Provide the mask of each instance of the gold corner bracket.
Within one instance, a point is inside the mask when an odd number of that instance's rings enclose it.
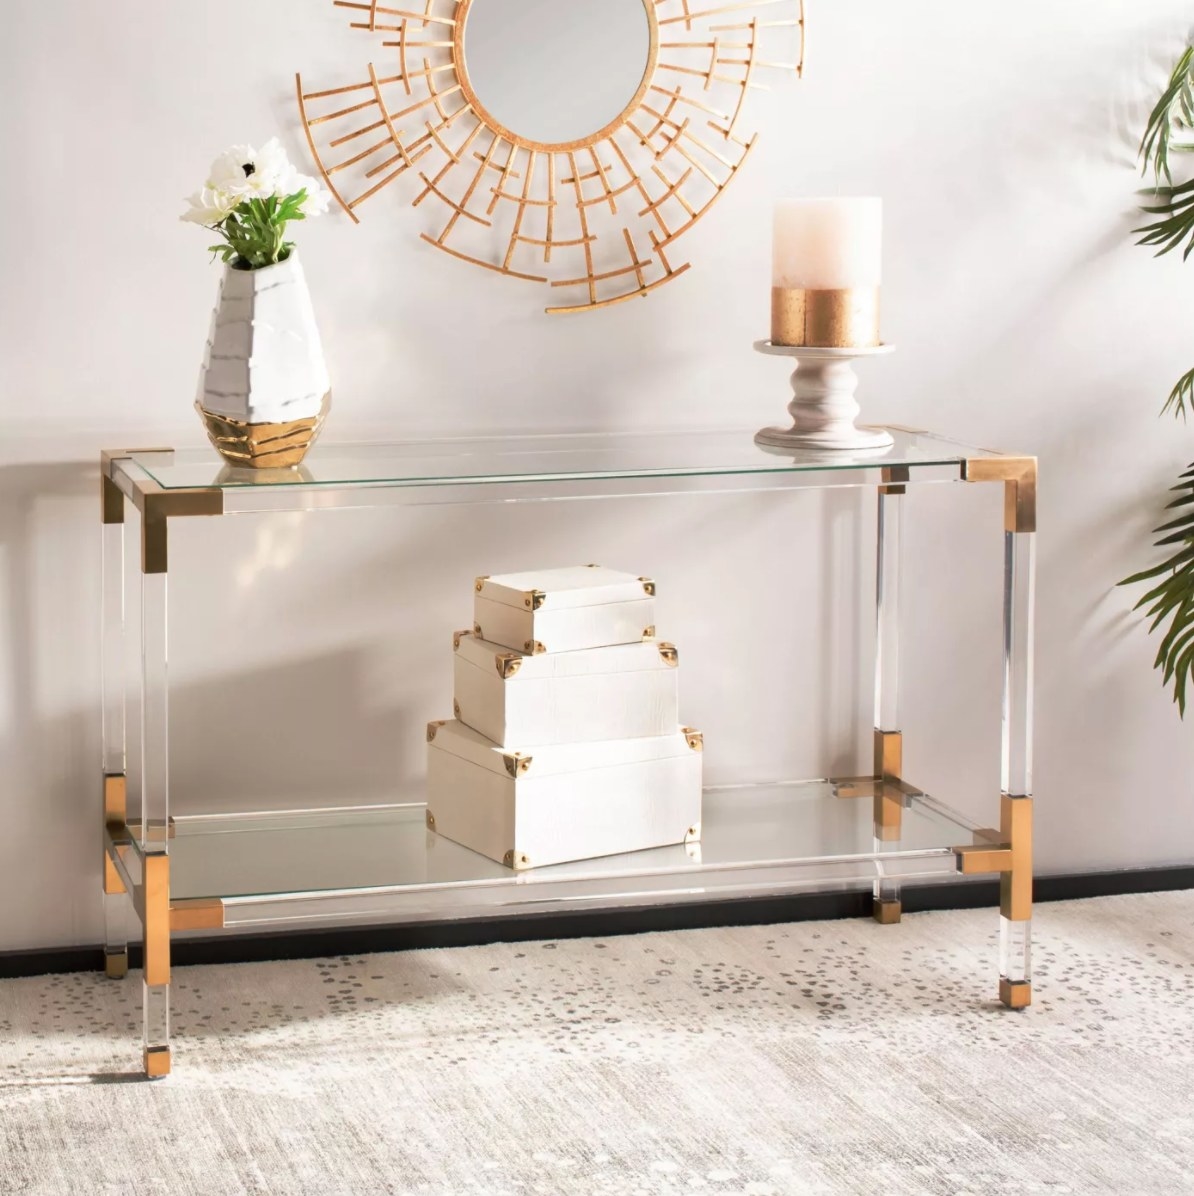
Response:
[[[967,482],[1003,482],[1005,486],[1005,530],[1016,533],[1033,533],[1037,528],[1038,461],[1036,457],[998,456],[966,459],[962,474]]]
[[[138,481],[136,487],[138,497],[136,503],[142,513],[142,572],[146,574],[166,573],[168,569],[168,523],[171,518],[182,517],[223,515],[223,491],[219,488],[165,490],[155,483]]]
[[[1003,794],[1001,801],[1001,823],[999,831],[977,831],[974,843],[954,848],[959,870],[963,875],[1000,874],[1000,908],[1002,916],[1012,922],[1031,920],[1033,897],[1032,854],[1032,797]]]
[[[905,495],[911,472],[909,466],[895,466],[882,468],[882,483],[879,488],[880,494],[888,496],[898,496]]]
[[[127,491],[116,482],[115,473],[118,462],[132,457],[134,453],[172,452],[166,448],[131,450],[108,450],[101,453],[101,511],[104,524],[124,522],[123,500],[126,494],[142,514],[141,558],[143,574],[167,573],[168,569],[168,523],[171,518],[181,517],[220,515],[224,513],[223,492],[220,487],[166,489],[150,478],[126,476]]]

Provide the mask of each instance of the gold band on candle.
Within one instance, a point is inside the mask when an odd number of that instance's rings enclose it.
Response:
[[[843,348],[875,346],[879,344],[879,287],[809,290],[794,288],[772,287],[771,342],[778,345]]]

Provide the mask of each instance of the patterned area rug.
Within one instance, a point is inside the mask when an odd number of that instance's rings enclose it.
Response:
[[[910,916],[892,928],[859,921],[697,931],[267,964],[179,969],[175,974],[175,1073],[160,1083],[136,1079],[139,977],[55,976],[0,983],[0,1190],[6,1193],[367,1194],[606,1196],[871,1194],[1112,1193],[1121,1196],[1194,1192],[1194,892],[1046,905],[1037,912],[1036,1003],[1016,1014],[995,1004],[995,914],[988,910]]]

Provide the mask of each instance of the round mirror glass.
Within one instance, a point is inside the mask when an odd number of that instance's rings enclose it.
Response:
[[[650,64],[652,32],[647,6],[652,0],[473,0],[465,12],[463,34],[463,65],[467,83],[483,113],[520,141],[566,147],[585,140],[614,123],[636,102]]]

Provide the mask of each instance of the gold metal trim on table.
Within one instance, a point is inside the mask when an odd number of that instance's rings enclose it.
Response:
[[[143,1050],[143,1063],[145,1074],[150,1079],[162,1078],[170,1074],[171,1068],[171,1051],[169,1047],[154,1047]]]
[[[217,898],[176,899],[170,902],[170,927],[172,931],[184,931],[214,929],[222,929],[225,925],[225,909],[223,901]]]
[[[1011,981],[1001,977],[999,989],[1001,1003],[1011,1009],[1021,1009],[1029,1007],[1031,1003],[1031,983],[1027,981]]]
[[[121,774],[105,774],[103,778],[103,815],[105,827],[118,826],[125,822],[127,815],[127,791],[125,775]],[[124,893],[128,891],[105,845],[103,864],[103,893],[108,894]]]
[[[106,822],[104,829],[104,856],[105,876],[109,871],[120,888],[111,891],[128,893],[132,898],[140,920],[144,923],[146,896],[146,859],[165,858],[166,853],[159,851],[146,852],[140,841],[138,825],[121,822]],[[180,931],[224,928],[224,902],[220,898],[170,899],[167,880],[165,909],[171,931]],[[137,881],[129,870],[125,857],[128,852],[134,854],[140,866],[141,882]],[[159,890],[150,896],[155,918],[161,917],[162,894]]]
[[[153,851],[142,855],[143,883],[138,893],[144,940],[144,978],[147,985],[153,987],[170,984],[169,855],[164,851]]]
[[[1033,901],[1033,799],[1029,796],[1002,794],[1001,799],[1001,823],[999,831],[978,831],[975,844],[954,848],[960,871],[965,875],[998,873],[1000,877],[1000,912],[1009,922],[1023,922],[1031,920]],[[1000,984],[1000,1000],[1005,1006],[1015,1009],[1026,1008],[1031,1002],[1031,983],[1027,981],[1012,981],[1002,978]]]
[[[902,745],[902,733],[898,731],[886,731],[876,728],[874,732],[874,772],[877,783],[875,791],[873,816],[876,838],[886,842],[897,842],[902,833],[902,812],[906,803],[905,796],[898,787],[903,770]]]
[[[911,470],[909,466],[888,466],[882,468],[882,483],[879,488],[880,494],[888,496],[898,496],[906,494],[906,486],[910,481]]]
[[[1037,509],[1038,463],[1036,457],[1008,456],[970,458],[963,463],[963,478],[969,482],[1003,482],[1005,486],[1005,530],[1017,533],[1031,533],[1037,531]]]
[[[144,574],[159,574],[168,572],[168,522],[171,518],[220,515],[224,514],[224,496],[221,487],[166,489],[148,477],[136,478],[115,467],[118,462],[133,459],[135,453],[173,452],[169,449],[141,449],[137,450],[106,450],[101,453],[101,513],[104,524],[123,523],[123,496],[132,501],[142,515],[141,569]]]

